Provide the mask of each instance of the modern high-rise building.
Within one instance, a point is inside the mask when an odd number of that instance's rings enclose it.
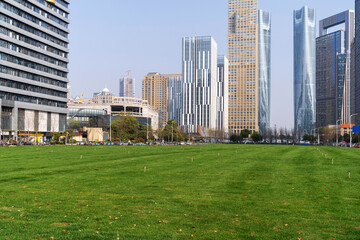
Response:
[[[180,123],[181,114],[182,106],[182,88],[183,84],[182,75],[176,75],[172,76],[167,77],[167,120],[174,120],[178,123]]]
[[[347,123],[342,116],[343,109],[347,109],[351,106],[342,106],[350,101],[343,101],[344,94],[344,85],[350,77],[346,75],[347,52],[351,50],[351,44],[354,39],[355,22],[354,19],[354,11],[348,10],[320,21],[319,36],[316,40],[316,117],[317,127],[325,127],[331,125],[335,125],[339,119],[343,123]],[[346,25],[344,29],[339,30],[329,33],[329,29],[343,24]]]
[[[36,0],[7,0],[0,2],[0,97],[1,134],[9,138],[17,139],[31,136],[39,140],[46,140],[51,138],[50,132],[65,131],[67,109],[68,57],[69,32],[68,28],[69,22],[68,16],[69,12],[68,8],[69,0],[44,1]]]
[[[229,107],[228,105],[229,91],[228,87],[229,85],[228,78],[229,80],[229,74],[228,70],[229,68],[229,64],[228,60],[225,56],[219,55],[218,58],[217,63],[218,69],[216,97],[216,107],[217,111],[216,122],[216,130],[219,130],[225,132],[223,133],[228,133],[228,111]]]
[[[156,109],[160,112],[160,122],[161,126],[165,126],[168,119],[167,115],[168,109],[168,92],[167,94],[168,86],[168,77],[181,77],[181,74],[166,74],[154,73],[150,73],[144,77],[142,84],[142,98],[148,101],[149,105]]]
[[[228,48],[229,70],[229,131],[234,134],[240,134],[241,130],[248,129],[251,131],[259,131],[259,79],[258,46],[259,42],[258,15],[258,0],[229,0],[228,25]]]
[[[119,83],[119,97],[128,97],[130,98],[135,97],[135,80],[134,78],[124,77],[125,78],[120,78]]]
[[[266,133],[270,128],[270,112],[271,90],[271,14],[262,10],[259,10],[259,129],[261,134]]]
[[[314,125],[316,121],[316,91],[315,87],[316,71],[315,67],[316,65],[316,56],[315,58],[316,51],[315,47],[316,39],[316,22],[315,9],[311,9],[306,6],[301,9],[294,11],[294,125],[295,133],[299,136],[306,134],[310,134],[314,128]]]
[[[355,84],[354,82],[355,90],[355,100],[354,98],[355,106],[355,114],[357,113],[358,114],[357,119],[357,124],[360,124],[360,73],[360,0],[355,0],[355,43],[354,47],[355,51],[354,56],[355,54]]]
[[[183,40],[183,58],[182,62],[183,82],[183,95],[182,99],[183,103],[181,120],[181,124],[185,133],[199,133],[205,129],[216,129],[216,99],[217,77],[217,44],[212,37],[185,37]]]

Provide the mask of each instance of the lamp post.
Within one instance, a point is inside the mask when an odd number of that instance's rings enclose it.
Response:
[[[149,124],[148,126],[148,117],[146,118],[147,120],[147,139],[146,139],[148,143],[148,134],[149,136],[148,128]]]
[[[339,127],[338,123],[340,123],[341,119],[340,119],[336,121],[336,145],[338,148],[338,125]]]
[[[174,125],[173,127],[174,123],[174,119],[172,122],[172,144],[173,142],[173,131]]]
[[[351,149],[352,147],[352,134],[353,130],[352,128],[352,124],[351,121],[352,123],[352,118],[353,116],[357,116],[358,114],[357,113],[350,116],[350,147]]]

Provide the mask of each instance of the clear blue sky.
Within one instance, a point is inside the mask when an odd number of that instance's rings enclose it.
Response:
[[[132,76],[136,78],[136,95],[141,97],[141,80],[149,72],[172,73],[181,73],[181,39],[185,36],[212,35],[217,42],[219,54],[226,54],[227,24],[227,0],[139,0],[135,1],[123,0],[104,0],[100,1],[72,0],[70,6],[71,33],[70,38],[70,72],[69,77],[73,96],[84,94],[89,97],[95,92],[101,91],[106,85],[112,93],[118,94],[118,79],[124,75],[127,70],[132,70]],[[326,17],[348,9],[354,9],[354,0],[260,0],[259,7],[272,13],[272,94],[271,125],[293,127],[293,24],[292,17],[294,9],[298,9],[305,5],[316,9],[318,21]]]

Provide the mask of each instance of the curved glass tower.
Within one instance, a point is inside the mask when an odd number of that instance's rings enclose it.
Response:
[[[259,125],[260,133],[262,134],[269,130],[270,126],[270,103],[271,75],[271,17],[270,13],[259,9]]]
[[[294,11],[294,123],[295,133],[299,136],[306,134],[311,134],[316,119],[315,115],[316,101],[316,91],[315,87],[316,71],[315,67],[316,65],[316,60],[315,56],[316,52],[315,48],[316,24],[315,9],[311,9],[306,6],[301,9]]]

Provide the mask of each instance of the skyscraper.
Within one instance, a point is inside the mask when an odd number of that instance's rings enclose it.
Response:
[[[174,120],[178,123],[180,123],[181,114],[182,106],[182,88],[183,84],[182,75],[173,75],[175,76],[171,76],[167,77],[167,120]]]
[[[258,37],[259,33],[258,24],[258,0],[229,0],[228,27],[228,47],[229,69],[229,131],[235,134],[239,134],[244,129],[248,129],[251,131],[259,131],[259,80],[258,45],[259,41]]]
[[[183,82],[183,95],[182,99],[183,103],[181,121],[182,129],[187,133],[199,133],[204,129],[216,129],[216,97],[217,75],[217,45],[212,37],[185,37],[183,40],[183,58],[182,62]]]
[[[316,63],[315,56],[316,53],[315,48],[316,24],[315,9],[311,9],[306,6],[301,9],[294,11],[294,123],[295,133],[299,136],[306,134],[311,134],[316,120],[315,111],[316,106],[315,73],[315,67]]]
[[[354,45],[355,53],[355,85],[354,83],[355,89],[355,100],[354,98],[355,106],[355,113],[358,113],[357,120],[358,125],[360,123],[359,118],[360,120],[360,0],[355,0],[355,47]]]
[[[327,18],[320,21],[319,28],[319,36],[316,40],[316,117],[317,127],[325,127],[329,125],[335,125],[337,120],[342,120],[342,123],[346,123],[342,115],[343,104],[348,103],[350,104],[349,101],[343,101],[344,93],[344,85],[350,76],[346,75],[347,52],[351,50],[351,44],[354,39],[354,11],[349,10]],[[328,32],[328,29],[342,24],[346,25],[345,28],[334,32]],[[350,106],[344,106],[347,110]]]
[[[259,9],[259,125],[260,133],[263,134],[269,130],[270,126],[270,111],[271,89],[271,17],[270,13]]]
[[[119,80],[119,96],[122,97],[135,97],[135,80],[134,78],[124,77]]]
[[[149,105],[157,109],[160,113],[160,122],[161,126],[165,126],[168,119],[167,115],[168,109],[168,92],[167,94],[168,86],[168,77],[181,77],[181,74],[166,74],[154,73],[150,73],[144,77],[142,84],[142,98],[148,101]]]
[[[18,137],[31,135],[35,138],[45,140],[51,137],[50,132],[65,131],[67,109],[68,57],[69,32],[68,28],[69,22],[68,0],[44,1],[29,1],[9,0],[0,2],[0,33],[1,37],[0,44],[0,99],[1,133],[7,137],[17,139]]]
[[[228,98],[229,89],[228,91],[229,82],[228,84],[229,74],[228,70],[229,68],[229,64],[228,59],[224,56],[220,56],[222,55],[218,56],[218,64],[217,62],[218,68],[217,84],[216,105],[217,113],[216,120],[216,130],[219,130],[228,133],[228,109],[229,111],[228,102]]]

